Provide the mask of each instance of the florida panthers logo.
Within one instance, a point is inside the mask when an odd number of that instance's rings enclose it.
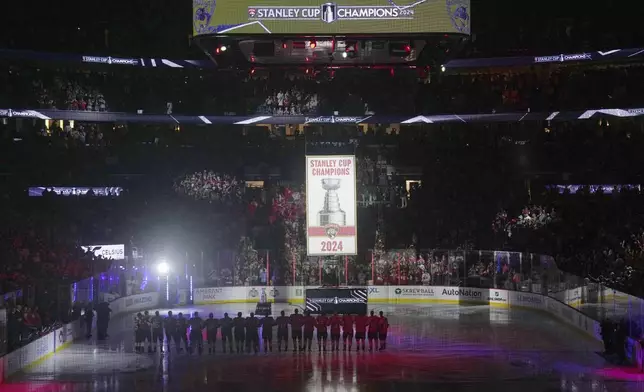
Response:
[[[213,28],[210,24],[212,18],[214,14],[216,6],[216,0],[193,0],[193,24],[194,30],[196,34],[201,34],[210,33]]]
[[[339,231],[339,225],[335,224],[330,224],[325,227],[325,232],[327,236],[331,239],[333,239],[338,235]]]
[[[453,27],[459,32],[465,34],[470,34],[470,25],[469,2],[468,0],[446,0],[447,12],[451,20]]]

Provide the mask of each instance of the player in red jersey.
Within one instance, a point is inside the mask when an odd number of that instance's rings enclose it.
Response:
[[[303,346],[302,350],[306,349],[308,344],[308,351],[311,351],[312,342],[313,338],[313,334],[316,324],[316,319],[312,316],[308,310],[307,310],[304,317],[303,317],[302,321],[304,328]]]
[[[378,339],[379,325],[380,320],[379,317],[375,316],[374,311],[371,311],[367,323],[368,329],[369,351],[373,351],[374,347]]]
[[[293,343],[293,351],[296,352],[299,346],[300,351],[304,351],[304,344],[302,338],[303,315],[299,314],[298,309],[295,309],[293,314],[290,315],[291,332]]]
[[[357,351],[361,350],[360,349],[360,345],[362,345],[362,350],[365,351],[365,335],[367,326],[369,319],[366,314],[362,314],[355,317],[355,336],[357,347]]]
[[[339,345],[341,329],[342,322],[342,318],[341,318],[336,311],[330,319],[331,333],[331,338],[332,346],[331,351],[339,351]]]
[[[324,312],[316,320],[317,335],[318,347],[319,351],[326,351],[326,345],[328,337],[328,333],[329,319]]]
[[[343,351],[347,351],[347,341],[350,352],[352,347],[352,342],[354,334],[354,317],[348,313],[343,315],[342,319],[343,339],[343,343],[344,347]]]
[[[385,316],[384,318],[384,314],[381,310],[379,313],[380,317],[379,324],[379,333],[380,347],[380,351],[385,350],[386,346],[387,333],[388,331],[389,325],[388,320]]]

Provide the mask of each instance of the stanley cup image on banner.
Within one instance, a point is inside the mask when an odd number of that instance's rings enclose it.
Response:
[[[308,255],[355,255],[357,251],[356,171],[356,163],[355,156],[307,156],[306,208],[307,226],[307,247]]]

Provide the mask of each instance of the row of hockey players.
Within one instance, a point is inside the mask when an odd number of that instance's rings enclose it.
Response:
[[[165,318],[157,312],[151,317],[147,310],[143,314],[138,313],[135,318],[135,347],[137,352],[143,352],[147,341],[148,352],[156,352],[158,345],[163,352],[163,342],[165,337],[169,352],[171,341],[175,342],[176,352],[182,352],[182,343],[188,353],[195,352],[201,354],[203,350],[203,330],[205,330],[209,353],[216,353],[217,330],[220,330],[222,349],[225,354],[228,345],[229,353],[255,352],[259,351],[259,337],[258,328],[262,328],[261,336],[264,342],[264,352],[272,351],[273,341],[273,327],[277,326],[278,351],[288,351],[289,333],[289,324],[294,351],[312,350],[313,332],[317,330],[318,351],[326,351],[330,328],[331,351],[339,351],[340,340],[342,337],[344,351],[351,350],[354,336],[358,352],[361,348],[365,352],[365,340],[369,340],[369,351],[385,349],[389,322],[381,311],[377,317],[372,310],[370,315],[333,314],[330,318],[324,314],[315,318],[306,310],[302,316],[296,308],[293,314],[286,316],[283,310],[275,320],[270,316],[259,319],[252,313],[245,319],[240,311],[235,318],[230,318],[227,312],[222,319],[215,319],[212,312],[204,321],[196,311],[191,318],[185,318],[181,312],[175,318],[171,310]]]

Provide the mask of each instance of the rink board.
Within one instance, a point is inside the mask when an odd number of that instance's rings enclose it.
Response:
[[[9,353],[0,359],[0,383],[4,382],[10,377],[18,372],[32,368],[40,364],[55,354],[67,348],[77,339],[84,337],[84,331],[79,321],[66,324],[61,327],[18,349]],[[120,298],[110,303],[112,311],[112,316],[140,311],[146,309],[152,309],[159,306],[159,293],[146,293]]]
[[[599,323],[571,306],[580,303],[581,289],[574,289],[569,292],[562,292],[558,297],[552,298],[536,293],[527,293],[496,289],[437,286],[366,286],[369,304],[388,304],[392,305],[415,304],[486,305],[505,308],[512,307],[518,307],[542,312],[576,328],[594,339],[601,340]],[[301,286],[279,287],[240,287],[208,288],[194,289],[193,296],[195,305],[223,304],[228,303],[251,303],[258,302],[258,293],[266,293],[266,299],[271,302],[278,302],[294,304],[303,304],[305,290],[312,287]]]
[[[392,304],[429,304],[433,303],[450,304],[489,304],[493,306],[508,307],[507,291],[503,290],[439,286],[356,286],[351,288],[359,288],[367,290],[369,303]],[[304,304],[306,290],[320,289],[315,286],[274,286],[266,287],[251,286],[243,287],[201,288],[193,290],[194,305],[201,305],[235,303],[258,303],[262,297],[269,302],[299,304]]]

